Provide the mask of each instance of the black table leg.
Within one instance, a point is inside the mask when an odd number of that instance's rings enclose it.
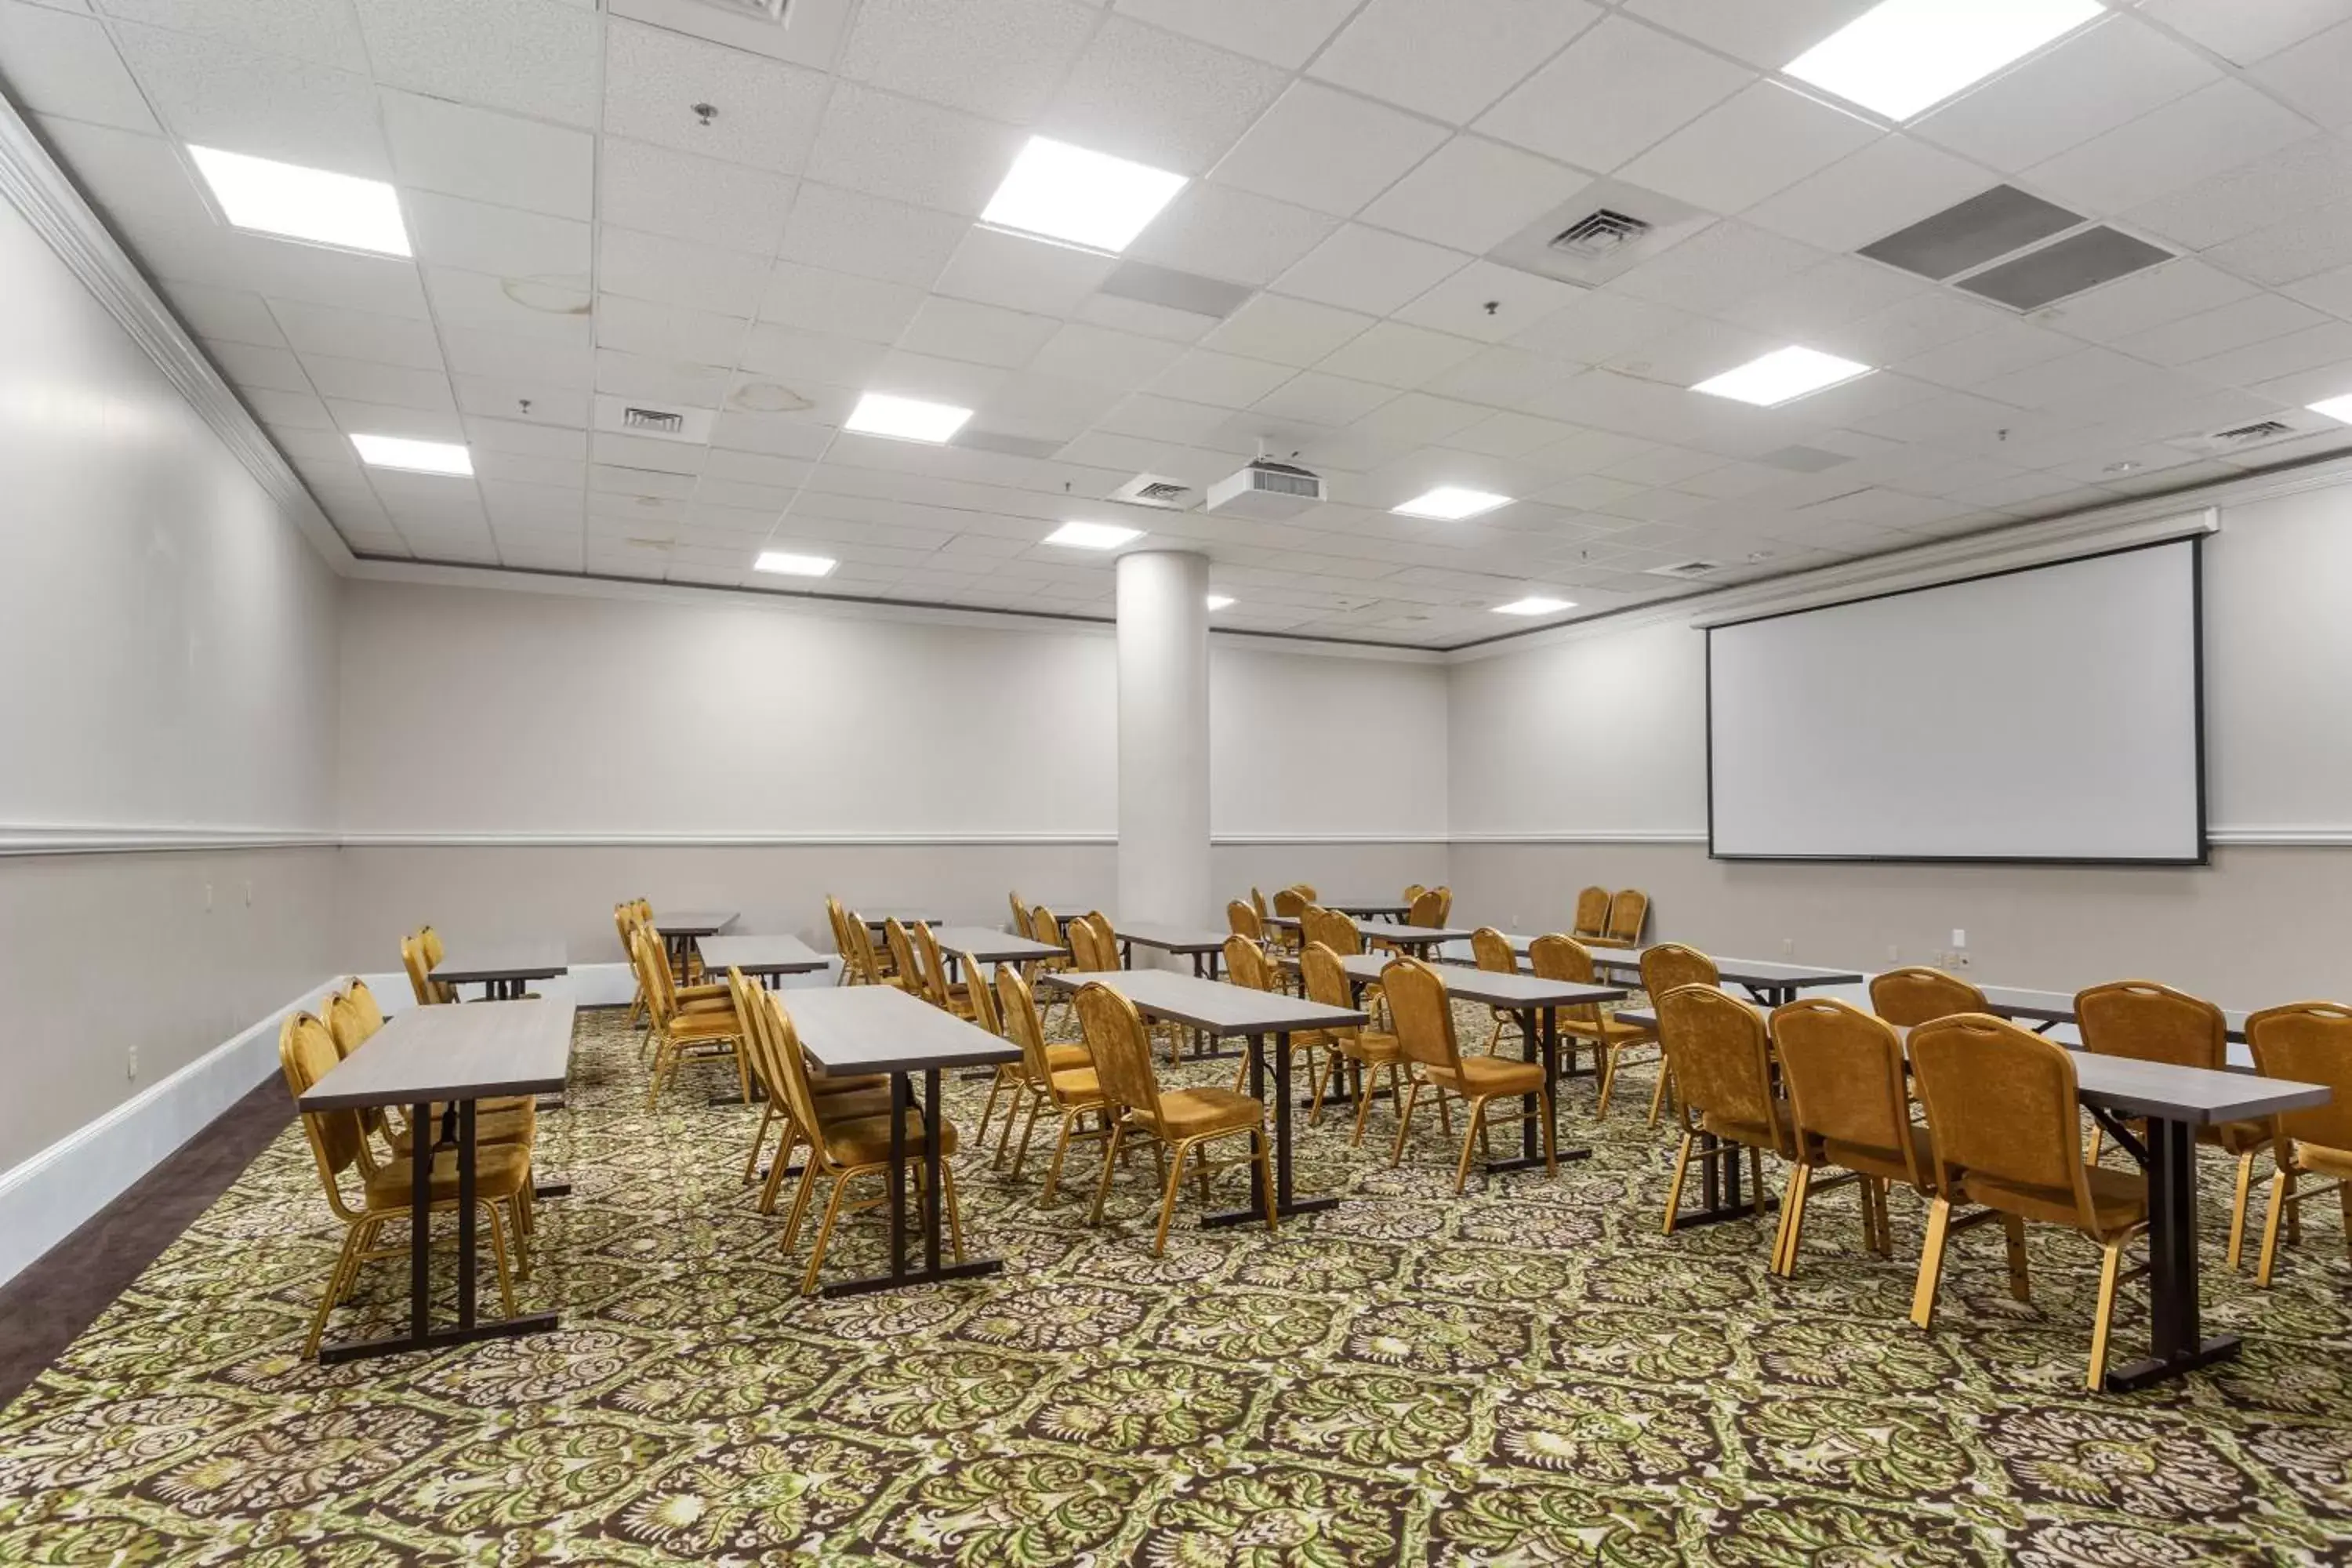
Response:
[[[889,1158],[887,1225],[889,1271],[894,1279],[903,1280],[907,1272],[904,1202],[905,1118],[910,1097],[907,1077],[902,1071],[891,1074],[891,1119]]]
[[[1291,1036],[1287,1030],[1275,1034],[1273,1108],[1276,1181],[1276,1214],[1286,1217],[1337,1208],[1339,1200],[1333,1197],[1298,1199],[1294,1196],[1292,1169]],[[1203,1215],[1202,1228],[1264,1222],[1262,1176],[1252,1167],[1252,1207]],[[1249,1036],[1251,1094],[1264,1104],[1267,1100],[1263,1035]]]
[[[433,1126],[429,1105],[422,1102],[410,1107],[410,1134],[412,1173],[412,1229],[409,1342],[420,1347],[427,1342],[430,1329],[430,1176],[435,1159],[436,1144],[428,1141]]]
[[[2195,1129],[2179,1121],[2151,1119],[2147,1124],[2147,1169],[2149,1205],[2150,1313],[2150,1355],[2108,1371],[2105,1386],[2113,1393],[2136,1390],[2238,1355],[2241,1342],[2236,1335],[2201,1336],[2196,1204]]]
[[[924,1068],[923,1189],[919,1201],[919,1219],[923,1234],[923,1263],[919,1268],[908,1268],[905,1188],[906,1153],[905,1118],[911,1098],[906,1073],[892,1073],[893,1123],[888,1178],[889,1272],[882,1275],[836,1282],[823,1287],[821,1293],[828,1297],[845,1297],[919,1284],[982,1277],[1001,1272],[1001,1259],[986,1259],[943,1266],[941,1259],[942,1204],[944,1200],[943,1124],[940,1110],[940,1068]]]
[[[1535,1062],[1539,1044],[1545,1073],[1546,1094],[1540,1099],[1532,1093],[1522,1097],[1521,1151],[1519,1157],[1487,1161],[1482,1168],[1491,1173],[1544,1167],[1538,1121],[1543,1103],[1550,1104],[1557,1160],[1565,1161],[1590,1157],[1590,1148],[1557,1149],[1557,1119],[1559,1071],[1556,1009],[1523,1009],[1517,1016],[1522,1033],[1522,1060]]]
[[[476,1148],[476,1101],[469,1100],[458,1103],[457,1183],[458,1313],[460,1329],[471,1330],[477,1322],[477,1230],[475,1208],[477,1191]]]

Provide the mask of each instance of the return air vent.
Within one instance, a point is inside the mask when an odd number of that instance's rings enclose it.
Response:
[[[2291,433],[2291,426],[2281,421],[2273,419],[2214,433],[2210,439],[2236,445],[2268,439]]]
[[[682,412],[628,406],[623,412],[623,425],[625,429],[635,432],[677,437],[684,432],[685,417]]]
[[[2174,438],[2165,443],[2177,449],[2207,457],[2238,452],[2288,438],[2308,435],[2320,421],[2292,415],[2285,417],[2267,419],[2208,434]],[[2301,424],[2290,422],[2302,419]]]
[[[1604,260],[1649,232],[1652,226],[1639,218],[1604,208],[1591,213],[1554,237],[1549,242],[1549,248],[1588,261]]]
[[[1647,569],[1645,574],[1690,580],[1703,578],[1722,569],[1724,563],[1705,560],[1695,560],[1675,564]]]
[[[1187,504],[1187,498],[1192,493],[1191,488],[1179,481],[1158,475],[1143,473],[1138,475],[1113,491],[1108,499],[1171,510],[1180,510]]]
[[[2009,185],[1998,185],[1861,248],[1861,255],[1934,280],[1945,280],[2086,222],[2084,216]]]
[[[2169,251],[2116,229],[2101,225],[2072,235],[1986,268],[1956,282],[1961,289],[2020,311],[2030,311],[2174,258]]]

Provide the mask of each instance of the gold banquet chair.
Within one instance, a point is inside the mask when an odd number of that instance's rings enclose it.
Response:
[[[1422,1089],[1430,1089],[1444,1126],[1445,1095],[1464,1099],[1469,1110],[1456,1174],[1455,1192],[1463,1192],[1474,1152],[1489,1124],[1524,1121],[1528,1113],[1522,1110],[1497,1118],[1488,1115],[1493,1100],[1535,1096],[1543,1136],[1548,1180],[1558,1173],[1551,1102],[1541,1064],[1485,1056],[1463,1057],[1459,1050],[1449,993],[1440,970],[1418,959],[1398,958],[1383,966],[1381,982],[1401,1052],[1411,1072],[1390,1164],[1400,1163]]]
[[[1964,1015],[1933,1021],[1912,1029],[1907,1045],[1917,1090],[1926,1108],[1935,1158],[1932,1200],[1911,1317],[1920,1328],[1932,1330],[1952,1206],[1970,1203],[2022,1220],[2051,1223],[2079,1231],[2103,1249],[2103,1262],[2085,1385],[2095,1392],[2103,1386],[2117,1287],[2147,1270],[2122,1271],[2124,1247],[2147,1228],[2147,1195],[2145,1178],[2085,1163],[2080,1137],[2076,1071],[2067,1047],[1989,1015]],[[2021,1227],[2011,1226],[2011,1293],[2027,1300]]]
[[[329,997],[324,1016],[339,1059],[349,1056],[383,1026],[383,1017],[364,981],[355,978],[349,988]],[[500,1097],[478,1101],[477,1143],[518,1143],[529,1146],[536,1136],[536,1100],[530,1097]],[[382,1131],[394,1153],[406,1155],[413,1145],[415,1130],[407,1125],[407,1107],[399,1107],[389,1119],[383,1107],[371,1107],[360,1112],[365,1130],[372,1134]],[[527,1227],[530,1219],[530,1194],[526,1193],[520,1211]],[[437,1122],[445,1108],[436,1103],[429,1110]],[[437,1131],[428,1128],[428,1140]]]
[[[1227,937],[1222,954],[1228,984],[1266,993],[1280,993],[1281,972],[1262,948],[1237,934]],[[1318,1029],[1294,1031],[1291,1041],[1294,1065],[1309,1074],[1314,1109],[1310,1112],[1310,1125],[1319,1115],[1320,1100],[1335,1059],[1333,1036],[1329,1031]],[[1246,1083],[1250,1058],[1245,1051],[1236,1062],[1232,1089],[1239,1092]]]
[[[817,1109],[807,1061],[780,993],[757,992],[756,1005],[765,1009],[780,1079],[792,1114],[806,1140],[808,1149],[781,1246],[786,1257],[792,1254],[819,1182],[830,1178],[832,1185],[800,1289],[803,1295],[814,1292],[822,1266],[851,1183],[864,1176],[877,1177],[881,1190],[871,1199],[847,1205],[850,1213],[887,1210],[892,1117],[887,1111],[874,1117],[828,1121]],[[948,1221],[954,1261],[962,1262],[965,1252],[951,1160],[959,1146],[955,1124],[943,1120],[940,1127],[941,1201]],[[904,1165],[919,1197],[924,1184],[923,1140],[926,1124],[920,1109],[910,1107],[903,1113]]]
[[[649,928],[641,928],[633,935],[633,957],[647,994],[652,1026],[648,1037],[654,1054],[647,1091],[647,1110],[656,1107],[660,1093],[686,1060],[734,1060],[744,1098],[750,1100],[750,1070],[740,1048],[743,1026],[723,982],[697,986],[694,1006],[682,1005],[657,939]],[[717,1005],[709,1005],[711,991],[718,992]]]
[[[1409,899],[1409,910],[1404,921],[1406,925],[1425,929],[1442,928],[1450,911],[1451,900],[1451,889],[1441,886],[1423,889]]]
[[[2227,1068],[2227,1025],[2223,1011],[2213,1004],[2153,981],[2125,980],[2083,990],[2074,1001],[2082,1049],[2097,1054],[2216,1071]],[[2274,1143],[2278,1134],[2273,1119],[2200,1125],[2195,1131],[2198,1144],[2219,1148],[2236,1161],[2236,1179],[2225,1261],[2233,1271],[2240,1264],[2255,1156]],[[2088,1159],[2097,1163],[2101,1131],[2095,1127]]]
[[[1622,1022],[1598,1004],[1559,1009],[1559,1027],[1572,1053],[1577,1043],[1591,1043],[1600,1067],[1596,1120],[1606,1119],[1622,1052],[1643,1046],[1656,1047],[1659,1041],[1654,1030]],[[1576,984],[1595,984],[1595,967],[1590,952],[1577,940],[1556,932],[1538,937],[1530,946],[1530,966],[1538,978]],[[1659,1075],[1664,1078],[1663,1058]]]
[[[2265,1009],[2248,1017],[2245,1033],[2259,1072],[2267,1077],[2329,1086],[2333,1094],[2326,1105],[2283,1113],[2256,1277],[2257,1285],[2267,1288],[2273,1277],[2283,1215],[2291,1222],[2302,1201],[2336,1192],[2343,1213],[2347,1253],[2352,1253],[2352,1007],[2328,1002],[2305,1002]],[[2328,1178],[2324,1185],[2298,1192],[2297,1180],[2305,1174]]]
[[[621,901],[614,906],[614,915],[617,935],[625,958],[629,957],[631,947],[631,933],[636,925],[650,920],[650,904],[646,900]],[[647,1001],[640,981],[636,985],[625,1022],[626,1026],[635,1027],[646,1014]],[[633,973],[635,968],[633,957],[630,961]]]
[[[918,921],[911,931],[921,969],[924,994],[936,1006],[967,1021],[982,1022],[980,994],[987,989],[975,969],[965,968],[963,980],[950,980],[942,951],[929,923]]]
[[[1001,1163],[1011,1142],[1013,1123],[1028,1111],[1031,1121],[1044,1105],[1052,1103],[1052,1075],[1060,1070],[1089,1069],[1092,1062],[1082,1044],[1046,1045],[1031,984],[1017,965],[998,964],[991,985],[982,987],[984,1001],[988,1001],[991,1030],[1013,1042],[1022,1051],[1019,1060],[998,1064],[985,1104],[977,1139],[983,1144],[1002,1095],[1005,1114],[992,1164]],[[1016,984],[1008,989],[1007,975]]]
[[[1517,974],[1519,971],[1518,960],[1506,935],[1495,927],[1481,927],[1472,933],[1471,943],[1474,965],[1482,972]],[[1490,1007],[1492,1024],[1485,1049],[1486,1056],[1499,1055],[1503,1032],[1507,1027],[1517,1029],[1519,1021],[1517,1013],[1507,1007]]]
[[[1910,966],[1881,973],[1871,979],[1869,989],[1872,1010],[1878,1017],[1897,1027],[1908,1028],[1943,1017],[1990,1011],[1979,988],[1941,970],[1922,966]]]
[[[1583,888],[1578,896],[1572,919],[1570,934],[1580,942],[1590,942],[1608,936],[1607,921],[1611,896],[1607,889],[1595,885]]]
[[[768,1169],[756,1206],[761,1214],[772,1214],[784,1177],[790,1173],[793,1154],[805,1137],[784,1088],[771,1011],[759,1003],[764,989],[746,979],[735,966],[729,967],[726,981],[745,1026],[742,1044],[751,1063],[753,1079],[764,1091],[762,1115],[751,1147],[742,1180],[746,1185],[759,1179],[759,1163],[770,1126],[781,1124],[782,1140]],[[859,1075],[838,1078],[812,1073],[810,1079],[813,1109],[824,1125],[872,1117],[887,1117],[891,1106],[887,1075]]]
[[[1018,1179],[1039,1114],[1051,1109],[1059,1118],[1055,1143],[1040,1204],[1050,1206],[1058,1193],[1059,1178],[1071,1143],[1108,1141],[1112,1111],[1105,1101],[1090,1052],[1083,1044],[1047,1045],[1031,989],[1013,965],[1000,966],[994,980],[998,1011],[1010,1037],[1021,1049],[1021,1085],[1025,1109],[1019,1144],[1013,1154],[1011,1177]],[[1015,1115],[1024,1108],[1021,1100],[1009,1107],[992,1164],[1003,1161]],[[1084,1126],[1087,1116],[1094,1115],[1097,1125],[1090,1129]]]
[[[1688,984],[1653,997],[1662,1045],[1680,1098],[1681,1140],[1667,1194],[1663,1231],[1673,1234],[1691,1158],[1702,1134],[1716,1139],[1714,1147],[1699,1149],[1702,1161],[1738,1160],[1745,1152],[1751,1170],[1753,1212],[1761,1216],[1768,1202],[1761,1159],[1767,1151],[1787,1161],[1795,1157],[1790,1105],[1774,1091],[1766,1025],[1759,1010],[1709,984]]]
[[[359,1111],[343,1110],[299,1114],[331,1211],[345,1226],[343,1241],[301,1349],[303,1359],[315,1358],[330,1313],[351,1291],[364,1263],[410,1254],[407,1237],[393,1247],[375,1245],[384,1226],[394,1219],[430,1224],[413,1211],[413,1169],[407,1157],[378,1160]],[[476,1204],[486,1219],[504,1311],[515,1315],[506,1226],[513,1226],[517,1266],[523,1278],[530,1277],[523,1212],[531,1183],[529,1152],[518,1144],[482,1144],[476,1151]],[[329,1026],[310,1013],[296,1013],[280,1026],[281,1075],[297,1100],[331,1070],[339,1059]],[[456,1149],[434,1151],[427,1199],[432,1212],[451,1212],[457,1207],[458,1180]],[[359,1205],[355,1208],[342,1188],[342,1177],[356,1167],[361,1181]]]
[[[1912,1120],[1903,1044],[1886,1021],[1836,999],[1806,997],[1781,1006],[1772,1013],[1769,1029],[1789,1097],[1796,1158],[1785,1197],[1773,1270],[1784,1278],[1793,1276],[1810,1194],[1851,1184],[1859,1189],[1865,1244],[1879,1256],[1891,1256],[1893,1243],[1887,1203],[1888,1184],[1900,1182],[1927,1196],[1933,1196],[1933,1151],[1927,1130]],[[1825,1165],[1851,1173],[1822,1183],[1813,1177]],[[2011,1219],[2015,1245],[2022,1246],[2021,1221]]]
[[[1639,947],[1648,914],[1650,901],[1647,894],[1638,889],[1621,889],[1611,898],[1604,933],[1593,940],[1593,944],[1613,948],[1629,949]]]
[[[1332,1064],[1343,1059],[1355,1065],[1360,1081],[1355,1086],[1357,1104],[1350,1146],[1360,1146],[1364,1137],[1374,1085],[1382,1068],[1386,1069],[1392,1113],[1402,1106],[1403,1056],[1396,1036],[1361,1026],[1328,1030]],[[1300,956],[1300,973],[1306,998],[1324,1005],[1356,1008],[1349,979],[1338,953],[1319,943],[1309,943]],[[1319,1075],[1313,1085],[1309,1126],[1318,1123],[1327,1079]]]
[[[1264,1103],[1248,1096],[1212,1087],[1161,1092],[1155,1076],[1148,1034],[1131,1001],[1098,982],[1080,989],[1076,1002],[1104,1099],[1115,1112],[1088,1223],[1100,1222],[1123,1140],[1132,1135],[1150,1138],[1170,1155],[1152,1255],[1161,1256],[1187,1161],[1193,1160],[1205,1203],[1210,1177],[1218,1171],[1255,1166],[1268,1232],[1276,1229],[1273,1175]],[[1245,1158],[1219,1162],[1210,1159],[1208,1145],[1240,1135],[1250,1138],[1251,1152]]]
[[[1663,995],[1691,984],[1719,988],[1719,973],[1714,962],[1705,954],[1685,945],[1666,943],[1644,951],[1639,963],[1642,985],[1654,1010]],[[1662,1108],[1672,1102],[1674,1089],[1671,1060],[1662,1059],[1652,1098],[1647,1124],[1654,1129],[1658,1124]]]

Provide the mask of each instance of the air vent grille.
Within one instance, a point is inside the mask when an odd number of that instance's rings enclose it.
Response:
[[[1113,491],[1110,499],[1171,510],[1182,510],[1192,492],[1192,488],[1173,479],[1149,473],[1139,473]]]
[[[683,433],[685,419],[683,413],[628,405],[624,411],[623,423],[626,429],[663,435],[677,435]]]
[[[1549,243],[1549,248],[1585,259],[1597,260],[1605,258],[1650,232],[1651,226],[1641,219],[1606,208],[1591,213],[1554,237]]]
[[[1705,560],[1696,560],[1648,569],[1646,574],[1685,579],[1701,578],[1722,569],[1722,563]]]
[[[1170,481],[1155,481],[1143,486],[1138,492],[1137,499],[1154,504],[1173,504],[1188,492],[1188,487]]]
[[[2271,439],[2292,432],[2293,427],[2281,421],[2273,419],[2213,433],[2210,439],[2220,443],[2242,444]]]
[[[1321,499],[1321,480],[1310,471],[1282,463],[1262,461],[1252,466],[1256,489],[1263,492],[1296,496],[1314,500]]]
[[[704,4],[730,13],[765,19],[782,25],[785,20],[790,0],[699,0]]]

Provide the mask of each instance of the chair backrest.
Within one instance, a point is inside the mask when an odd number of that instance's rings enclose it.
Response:
[[[1076,1009],[1102,1095],[1113,1106],[1144,1111],[1157,1123],[1160,1116],[1159,1092],[1145,1026],[1137,1010],[1125,995],[1098,982],[1084,985],[1076,995]]]
[[[1986,998],[1978,987],[1943,971],[1922,966],[1909,966],[1883,973],[1871,979],[1869,991],[1873,1011],[1888,1024],[1907,1028],[1956,1014],[1987,1012]]]
[[[1265,934],[1262,915],[1248,902],[1235,899],[1228,903],[1227,911],[1229,928],[1234,934],[1254,942],[1262,942]]]
[[[1307,943],[1300,953],[1300,970],[1307,996],[1319,1005],[1354,1009],[1356,1005],[1350,984],[1339,955],[1322,943]]]
[[[1094,931],[1097,940],[1097,951],[1103,960],[1103,968],[1109,969],[1118,967],[1118,941],[1114,928],[1108,916],[1097,910],[1091,911],[1083,917],[1084,922]]]
[[[446,960],[446,945],[434,927],[428,924],[421,929],[419,934],[420,952],[428,974]]]
[[[2084,1228],[2095,1230],[2082,1150],[2075,1068],[2067,1047],[1995,1016],[1971,1014],[1934,1020],[1911,1029],[1907,1044],[1916,1090],[1926,1109],[1937,1167],[1936,1185],[1948,1194],[1955,1178],[1975,1172],[1993,1182],[2072,1196]]]
[[[1086,916],[1072,918],[1066,928],[1072,968],[1084,972],[1108,972],[1118,968],[1117,945],[1107,918],[1095,912]]]
[[[730,965],[724,977],[742,1026],[741,1046],[756,1081],[773,1098],[773,1104],[790,1104],[781,1083],[781,1070],[775,1060],[770,1013],[759,1001],[762,988],[747,980],[737,966]]]
[[[1292,885],[1307,904],[1318,901],[1319,896],[1316,888],[1312,885],[1300,881]]]
[[[1457,1075],[1461,1072],[1461,1060],[1449,993],[1443,974],[1433,966],[1415,958],[1401,957],[1383,966],[1380,984],[1388,1005],[1394,1032],[1403,1056],[1415,1062]]]
[[[2268,1008],[2249,1016],[2244,1032],[2259,1072],[2267,1077],[2330,1086],[2334,1095],[2326,1105],[2282,1113],[2277,1120],[2284,1136],[2331,1149],[2352,1149],[2352,1006],[2332,1002],[2304,1002]]]
[[[848,943],[844,951],[854,968],[856,980],[863,984],[878,984],[884,982],[882,957],[871,927],[859,913],[844,909],[840,920],[840,940]]]
[[[401,939],[400,949],[404,969],[411,984],[415,1000],[420,1005],[436,1005],[442,1001],[438,988],[429,981],[417,936],[411,934]]]
[[[904,982],[914,989],[915,994],[928,998],[929,991],[928,982],[918,960],[909,932],[896,917],[887,919],[884,929],[885,940],[893,967]]]
[[[969,952],[959,953],[959,961],[976,1023],[992,1034],[1003,1036],[1004,1030],[992,989],[982,977],[984,973],[978,960]]]
[[[1266,899],[1261,890],[1255,884],[1250,890],[1250,903],[1261,921],[1270,912]]]
[[[1416,882],[1406,885],[1402,892],[1402,901],[1409,907],[1418,900],[1427,889],[1424,885]]]
[[[1425,889],[1412,899],[1405,924],[1426,929],[1443,926],[1448,895],[1441,889]]]
[[[811,1144],[820,1168],[835,1163],[825,1140],[824,1121],[816,1110],[807,1062],[793,1024],[779,993],[754,990],[752,1005],[765,1014],[772,1072],[800,1132]]]
[[[632,952],[639,981],[646,994],[648,1010],[656,1026],[666,1029],[677,1011],[674,980],[661,940],[649,926],[639,926],[632,934]]]
[[[1061,934],[1069,956],[1068,969],[1087,973],[1098,971],[1104,966],[1095,958],[1096,937],[1092,927],[1086,921],[1074,919],[1069,922]]]
[[[844,925],[846,912],[836,897],[827,894],[825,901],[829,927],[836,952],[845,967],[854,970],[855,963],[849,940]]]
[[[1354,919],[1343,912],[1326,909],[1310,903],[1302,910],[1300,931],[1303,942],[1319,942],[1344,956],[1359,955],[1365,951],[1360,930]]]
[[[1063,945],[1064,940],[1060,923],[1047,907],[1041,904],[1033,907],[1028,917],[1027,933],[1033,941],[1057,946]]]
[[[364,1172],[373,1167],[362,1119],[355,1110],[300,1112],[300,1117],[331,1205],[341,1217],[353,1217],[346,1206],[335,1177],[359,1162]],[[312,1014],[298,1011],[281,1024],[279,1047],[282,1074],[290,1095],[298,1100],[340,1061],[330,1028]]]
[[[1661,1045],[1673,1073],[1675,1091],[1690,1110],[1770,1129],[1777,1142],[1780,1117],[1770,1085],[1769,1042],[1764,1020],[1757,1009],[1710,984],[1696,984],[1653,995]]]
[[[1719,985],[1720,975],[1712,959],[1696,950],[1680,944],[1667,943],[1648,948],[1641,954],[1640,968],[1643,988],[1654,1003],[1667,993],[1685,985]]]
[[[617,936],[623,946],[625,954],[629,942],[629,935],[635,921],[635,903],[625,900],[614,905],[614,916]]]
[[[2221,1009],[2210,1003],[2153,981],[2126,980],[2084,989],[2075,996],[2076,1019],[2084,1048],[2099,1054],[2215,1070],[2226,1068],[2227,1021]]]
[[[1610,894],[1607,889],[1595,885],[1582,889],[1577,898],[1572,923],[1572,934],[1580,937],[1598,937],[1607,935],[1607,920],[1610,905]]]
[[[361,1007],[346,991],[336,991],[326,1002],[324,1020],[330,1031],[331,1040],[338,1059],[346,1058],[363,1043],[373,1032]]]
[[[1226,938],[1223,950],[1226,977],[1231,984],[1268,993],[1276,988],[1274,969],[1263,948],[1245,937],[1236,934]]]
[[[1309,901],[1308,897],[1297,885],[1277,889],[1273,897],[1274,912],[1277,915],[1294,919],[1302,917]]]
[[[1638,889],[1628,889],[1618,891],[1610,900],[1606,934],[1612,940],[1631,943],[1638,942],[1646,921],[1649,905],[1648,894]]]
[[[1915,1187],[1926,1188],[1933,1174],[1920,1166],[1912,1136],[1905,1055],[1900,1038],[1885,1019],[1832,998],[1803,998],[1777,1008],[1770,1017],[1769,1035],[1780,1061],[1800,1141],[1819,1140],[1893,1154],[1902,1159]]]
[[[912,930],[922,967],[920,977],[926,997],[937,1006],[951,1009],[950,992],[943,953],[930,927],[927,922],[918,921]]]
[[[1493,973],[1514,973],[1518,972],[1517,957],[1505,934],[1494,927],[1481,927],[1472,933],[1472,948],[1475,963],[1479,970]]]
[[[1021,1050],[1024,1074],[1033,1084],[1045,1085],[1050,1082],[1050,1070],[1043,1028],[1029,984],[1014,964],[999,964],[993,977],[996,1010],[1003,1031]]]
[[[1015,934],[1025,934],[1029,929],[1027,910],[1028,907],[1016,889],[1008,892],[1008,905],[1013,921],[1009,929]]]
[[[1589,950],[1572,937],[1559,933],[1548,933],[1535,938],[1529,948],[1530,967],[1538,977],[1567,984],[1595,984],[1593,963]]]
[[[1442,928],[1450,920],[1453,894],[1449,885],[1441,885],[1430,890],[1436,897],[1433,924]]]

